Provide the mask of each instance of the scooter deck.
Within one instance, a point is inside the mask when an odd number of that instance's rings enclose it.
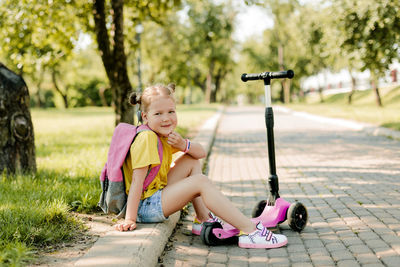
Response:
[[[276,227],[280,223],[286,220],[286,214],[287,210],[291,204],[282,198],[277,198],[274,206],[266,206],[264,210],[260,216],[250,219],[255,223],[262,222],[263,226],[268,228],[272,228]],[[216,228],[212,230],[213,234],[220,239],[226,239],[237,235],[241,232],[233,226],[227,223],[225,223],[222,228]]]

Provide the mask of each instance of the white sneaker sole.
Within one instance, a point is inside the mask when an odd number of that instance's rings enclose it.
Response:
[[[266,249],[273,248],[278,248],[286,245],[288,242],[286,239],[285,241],[280,243],[274,244],[263,244],[245,243],[238,243],[239,247],[244,248],[262,248]]]

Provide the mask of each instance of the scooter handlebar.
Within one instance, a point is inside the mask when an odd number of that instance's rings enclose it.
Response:
[[[271,79],[288,78],[290,79],[294,77],[294,73],[293,70],[286,70],[288,71],[270,72],[266,72],[255,74],[245,74],[247,73],[242,74],[241,79],[244,82],[246,82],[250,80],[258,80]]]

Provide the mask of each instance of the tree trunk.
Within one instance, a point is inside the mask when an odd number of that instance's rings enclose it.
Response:
[[[38,108],[42,108],[44,106],[43,103],[43,102],[41,94],[41,82],[39,83],[37,83],[37,90],[36,95],[37,101],[37,105],[36,105]]]
[[[23,79],[0,63],[0,148],[0,173],[4,171],[8,174],[13,174],[19,171],[24,172],[31,171],[35,172],[36,168],[34,134],[32,122],[29,107],[29,91]]]
[[[213,103],[217,102],[217,92],[219,91],[221,84],[221,82],[223,78],[225,75],[224,70],[223,72],[222,68],[219,68],[215,77],[215,86],[214,90],[212,90],[210,99],[211,101],[209,102]]]
[[[283,83],[282,81],[280,82],[281,88],[279,94],[279,101],[282,103],[284,103],[285,99],[284,101],[284,90]]]
[[[380,95],[379,89],[377,85],[377,78],[373,77],[372,82],[371,80],[371,85],[373,90],[375,93],[376,99],[376,103],[379,107],[383,107],[383,106]]]
[[[66,108],[70,107],[69,106],[67,94],[67,90],[66,88],[65,93],[63,93],[59,86],[57,82],[56,75],[56,71],[54,70],[52,70],[52,81],[54,86],[56,90],[61,96],[63,100],[64,106]]]
[[[286,104],[291,102],[290,90],[291,82],[289,79],[285,79],[282,81],[284,92],[284,103]]]
[[[319,89],[320,103],[324,103],[324,99],[323,94],[324,88],[327,89],[328,89],[328,85],[327,72],[325,69],[323,74],[324,80],[323,84],[322,86],[319,82]]]
[[[43,104],[41,93],[41,87],[44,77],[44,71],[41,71],[39,75],[39,77],[36,83],[37,91],[36,95],[37,99],[37,107],[41,108],[41,107],[45,106]]]
[[[113,105],[116,116],[115,120],[115,124],[121,122],[134,123],[134,110],[127,101],[128,95],[133,89],[129,80],[127,69],[127,57],[124,50],[123,19],[123,0],[111,0],[112,13],[113,45],[111,45],[108,30],[107,32],[106,21],[105,6],[104,0],[95,0],[93,4],[93,10],[95,25],[96,38],[108,79],[109,79],[112,96]]]
[[[109,89],[103,86],[99,88],[99,96],[103,107],[107,107],[108,105],[107,100],[105,94],[105,90],[107,89]]]
[[[352,103],[352,98],[355,92],[356,88],[356,80],[354,76],[351,71],[349,71],[351,78],[351,90],[348,96],[348,104],[351,105]]]
[[[290,101],[290,85],[287,80],[282,80],[281,83],[281,88],[280,99],[282,103],[289,103]],[[285,70],[284,57],[284,48],[282,44],[280,43],[278,47],[278,62],[280,70],[283,71]]]
[[[212,84],[212,79],[214,67],[214,62],[211,62],[209,68],[208,74],[207,75],[206,86],[205,99],[205,103],[209,104],[211,100]]]

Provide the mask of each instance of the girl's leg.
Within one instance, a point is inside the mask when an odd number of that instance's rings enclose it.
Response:
[[[189,155],[185,154],[179,158],[175,161],[175,165],[171,168],[168,174],[168,186],[176,183],[190,176],[202,173],[200,162]],[[201,221],[206,221],[209,217],[209,209],[205,206],[203,201],[201,197],[197,197],[192,200],[194,209],[196,213],[197,218]]]
[[[252,233],[256,228],[252,221],[241,213],[210,181],[207,177],[201,174],[196,174],[173,184],[169,184],[163,189],[162,196],[162,206],[164,214],[167,217],[184,207],[189,202],[195,198],[200,196],[205,206],[224,220],[238,229],[246,233]]]

